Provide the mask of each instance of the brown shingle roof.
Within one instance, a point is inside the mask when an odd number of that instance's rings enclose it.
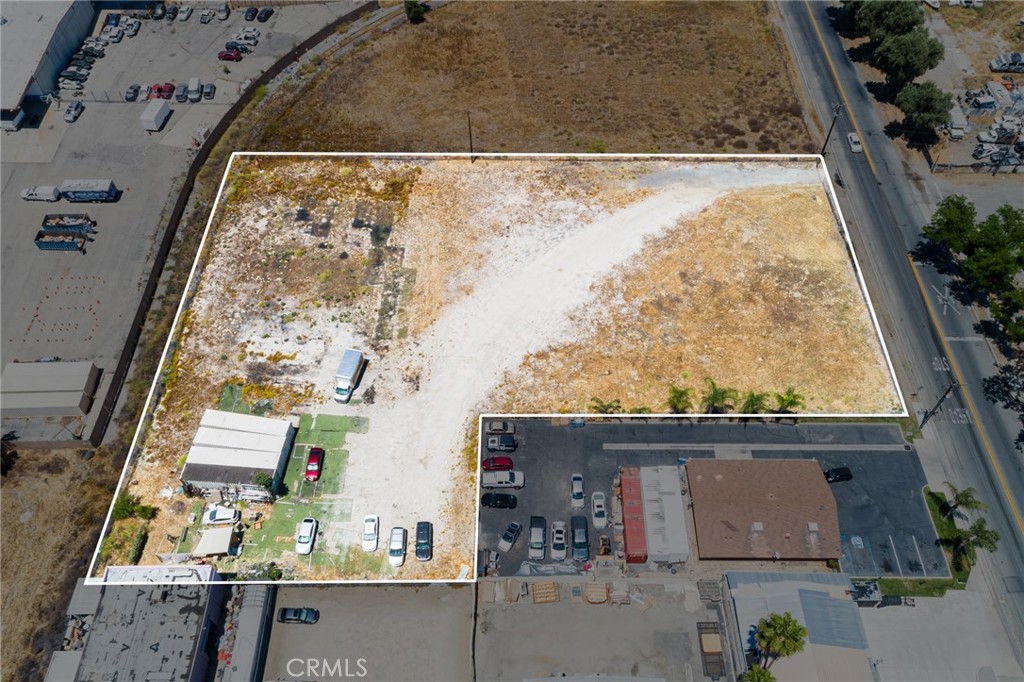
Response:
[[[685,464],[692,498],[699,557],[703,559],[771,559],[776,551],[779,559],[801,560],[838,558],[841,554],[836,503],[818,463],[810,460],[737,460],[691,459]],[[818,524],[814,533],[808,523]]]

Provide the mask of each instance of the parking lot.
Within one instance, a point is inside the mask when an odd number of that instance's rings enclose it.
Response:
[[[215,124],[239,95],[240,87],[325,24],[350,10],[356,3],[346,2],[279,10],[267,23],[247,22],[263,31],[256,51],[241,62],[218,62],[216,53],[244,22],[241,12],[233,11],[228,20],[200,24],[198,11],[186,22],[144,21],[137,36],[105,47],[106,55],[95,62],[82,94],[85,109],[73,124],[63,121],[63,112],[73,95],[62,90],[62,101],[51,104],[39,123],[4,135],[2,150],[2,221],[5,226],[1,257],[4,297],[0,322],[0,364],[55,356],[65,360],[92,360],[104,371],[94,404],[99,406],[110,387],[110,376],[118,360],[163,231],[196,139]],[[123,102],[123,91],[130,85],[185,81],[194,76],[217,85],[215,99],[181,104],[171,99],[171,116],[159,133],[147,134],[139,119],[145,102]],[[104,204],[84,204],[29,202],[17,198],[22,189],[36,185],[60,185],[64,179],[110,178],[122,192],[119,202]],[[83,254],[75,251],[39,251],[32,242],[45,213],[87,213],[98,225]],[[45,427],[38,421],[19,420],[4,428],[16,428],[24,440],[70,438],[63,424]],[[85,431],[83,425],[72,425],[71,431]],[[104,13],[93,33],[98,35]]]
[[[611,608],[607,605],[590,604],[564,596],[559,603],[535,604],[528,600],[512,604],[481,604],[478,620],[475,679],[492,682],[508,682],[545,677],[567,676],[582,679],[598,674],[622,679],[636,677],[669,680],[704,680],[697,627],[697,622],[720,622],[719,613],[701,602],[694,585],[670,589],[660,584],[633,585],[631,604]]]
[[[855,576],[942,577],[949,576],[921,491],[926,481],[916,454],[904,441],[897,425],[825,424],[694,423],[688,420],[671,423],[587,423],[581,428],[555,424],[559,419],[515,419],[517,449],[510,453],[481,452],[481,457],[508,454],[526,481],[522,490],[494,490],[516,495],[516,510],[480,508],[480,549],[495,549],[508,523],[516,520],[524,529],[510,552],[499,554],[497,575],[516,575],[527,558],[530,515],[545,516],[550,537],[550,523],[577,514],[587,517],[591,554],[596,550],[598,533],[593,527],[590,504],[593,491],[605,492],[610,513],[616,508],[610,492],[619,466],[673,465],[694,457],[818,459],[823,469],[839,466],[851,467],[853,480],[831,485],[837,502],[843,554],[840,563],[843,571]],[[570,510],[569,486],[572,473],[584,475],[587,504],[583,510]],[[545,564],[553,563],[546,553]]]
[[[375,682],[444,682],[473,679],[472,658],[474,595],[472,587],[435,584],[427,586],[380,586],[278,587],[275,607],[314,607],[320,611],[320,619],[315,625],[274,623],[270,637],[263,680],[267,682],[303,680],[329,680],[345,678],[346,664],[349,677]]]

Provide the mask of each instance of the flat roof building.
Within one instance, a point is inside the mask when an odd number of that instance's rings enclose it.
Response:
[[[837,559],[841,554],[837,505],[818,463],[812,460],[783,460],[777,459],[747,460],[691,459],[686,463],[696,534],[698,553],[701,559],[733,559],[820,560]]]
[[[263,500],[269,497],[268,491],[256,483],[256,474],[263,472],[272,478],[274,490],[280,485],[296,430],[288,420],[266,418],[208,409],[204,414],[189,451],[181,475],[182,482],[191,488],[206,491],[217,491],[231,499]]]
[[[45,417],[84,417],[90,410],[99,379],[100,371],[91,361],[73,362],[41,362],[9,363],[4,367],[0,381],[0,397],[2,401],[2,415],[6,418]]]

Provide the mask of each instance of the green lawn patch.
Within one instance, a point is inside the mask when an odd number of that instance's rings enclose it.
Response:
[[[881,578],[878,584],[883,595],[905,596],[916,597],[943,597],[948,589],[963,589],[963,585],[957,585],[953,579],[944,578],[938,579],[913,579]]]
[[[250,408],[242,399],[242,385],[229,383],[223,386],[217,405],[217,410],[245,414],[250,414]]]

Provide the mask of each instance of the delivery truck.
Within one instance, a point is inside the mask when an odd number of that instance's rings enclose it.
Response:
[[[334,399],[338,402],[346,403],[350,400],[357,381],[365,361],[362,351],[354,349],[345,349],[335,375]]]
[[[154,99],[149,102],[146,108],[141,114],[140,119],[145,130],[152,132],[158,132],[163,126],[171,112],[170,104],[165,99]]]
[[[118,197],[118,190],[113,181],[108,179],[80,179],[76,180],[66,180],[61,184],[59,191],[62,197],[71,202],[109,202],[116,201]]]

